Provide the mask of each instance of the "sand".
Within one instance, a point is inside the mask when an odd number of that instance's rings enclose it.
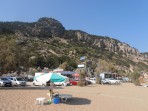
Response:
[[[69,100],[65,103],[56,104],[36,105],[35,102],[36,98],[41,97],[43,97],[48,98],[48,94],[47,96],[48,90],[46,89],[33,89],[35,90],[28,89],[22,90],[24,89],[18,89],[4,90],[0,89],[0,111],[148,111],[148,87],[136,86],[130,83],[123,83],[125,84],[117,85],[92,85],[84,87],[75,86],[61,87],[53,90],[56,92],[58,92],[61,94],[70,94],[74,97],[70,100]]]

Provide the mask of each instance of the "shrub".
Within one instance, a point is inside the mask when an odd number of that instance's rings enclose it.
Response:
[[[139,82],[140,73],[139,75],[138,71],[134,71],[136,72],[133,72],[132,77],[132,82],[136,85],[140,85],[140,80]]]
[[[85,86],[86,85],[85,82],[85,75],[84,71],[81,71],[79,77],[78,86]]]
[[[95,74],[96,80],[96,84],[101,84],[101,80],[99,76],[99,74]]]

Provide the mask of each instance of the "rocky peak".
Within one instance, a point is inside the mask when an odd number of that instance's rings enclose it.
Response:
[[[16,34],[20,33],[22,36],[31,37],[54,37],[58,36],[59,37],[63,35],[65,31],[65,29],[62,24],[58,21],[52,18],[48,18],[44,17],[46,18],[41,18],[36,22],[29,23],[23,22],[0,22],[0,33],[3,32],[14,32]]]
[[[41,36],[46,36],[46,35],[54,37],[59,37],[63,35],[65,31],[65,29],[60,22],[52,18],[48,18],[44,17],[45,18],[41,18],[38,20],[39,21],[35,23],[35,30],[39,30],[39,33],[43,35]]]

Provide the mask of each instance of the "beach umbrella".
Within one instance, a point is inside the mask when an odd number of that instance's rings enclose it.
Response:
[[[52,82],[63,82],[68,78],[65,76],[61,75],[57,73],[40,73],[42,74],[38,74],[38,75],[34,77],[34,80],[38,81],[42,81],[46,82],[50,80]]]
[[[50,81],[53,82],[61,82],[65,81],[65,80],[67,77],[61,75],[56,73],[52,73],[50,77]]]

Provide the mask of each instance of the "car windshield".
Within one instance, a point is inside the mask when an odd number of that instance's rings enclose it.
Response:
[[[70,81],[79,81],[75,79],[74,79],[70,79]]]
[[[21,78],[16,78],[18,82],[19,81],[23,81],[23,79]]]
[[[12,78],[8,78],[12,80],[14,79]]]
[[[6,78],[0,78],[2,80],[9,80]]]

